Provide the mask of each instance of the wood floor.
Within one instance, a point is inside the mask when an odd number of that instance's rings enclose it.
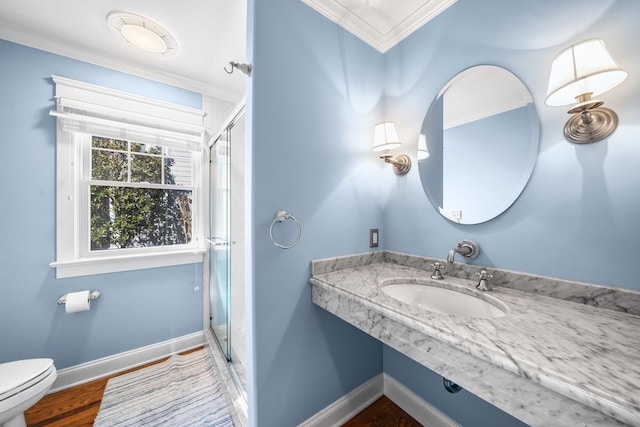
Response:
[[[423,426],[384,395],[370,406],[343,425],[342,427],[421,427]]]
[[[109,378],[121,375],[166,360],[162,359],[142,366],[45,396],[35,405],[25,412],[25,419],[28,427],[92,427],[98,412],[106,384]],[[344,427],[422,427],[419,423],[387,398],[383,396],[359,414],[342,426]]]

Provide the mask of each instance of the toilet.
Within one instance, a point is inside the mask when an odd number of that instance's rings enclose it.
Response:
[[[0,364],[0,427],[26,427],[24,416],[24,411],[31,407],[41,399],[51,387],[58,375],[52,359],[41,358],[16,361]]]

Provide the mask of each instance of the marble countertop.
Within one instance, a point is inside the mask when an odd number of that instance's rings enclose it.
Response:
[[[438,260],[410,256],[411,262],[399,254],[378,252],[374,254],[314,261],[310,280],[316,291],[313,295],[314,303],[342,317],[343,309],[340,304],[357,302],[371,319],[354,319],[362,329],[375,328],[376,313],[409,333],[418,332],[417,340],[427,337],[450,346],[474,360],[487,362],[488,367],[507,371],[516,378],[529,382],[578,403],[574,412],[582,411],[580,404],[604,415],[600,420],[592,413],[569,418],[590,425],[619,425],[616,420],[640,426],[640,316],[628,313],[637,310],[635,302],[629,307],[628,300],[634,300],[636,293],[623,292],[621,299],[628,303],[614,304],[620,311],[547,296],[540,292],[527,292],[514,288],[520,276],[516,273],[496,271],[493,291],[482,293],[481,298],[497,298],[507,306],[507,316],[491,319],[479,318],[475,319],[439,314],[399,302],[381,291],[382,286],[398,279],[423,283],[430,281],[430,263]],[[522,406],[522,399],[509,403],[507,397],[483,396],[483,387],[473,387],[463,374],[459,383],[456,379],[455,370],[457,363],[452,359],[451,365],[441,373],[453,373],[449,378],[482,397],[530,424],[545,424],[544,408],[531,408],[527,411],[513,410],[510,405]],[[476,282],[468,278],[476,267],[442,263],[451,271],[444,271],[445,280],[437,284],[464,286],[474,293]],[[428,356],[423,352],[418,361],[431,369]],[[558,408],[547,411],[556,421]],[[601,287],[597,287],[599,295],[603,294]],[[413,348],[423,344],[414,342]]]

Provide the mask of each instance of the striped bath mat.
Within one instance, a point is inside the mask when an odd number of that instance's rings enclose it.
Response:
[[[183,355],[175,355],[163,362],[120,376],[109,379],[104,394],[98,415],[94,423],[94,427],[131,426],[205,426],[229,427],[233,425],[219,381],[206,351],[202,350]]]

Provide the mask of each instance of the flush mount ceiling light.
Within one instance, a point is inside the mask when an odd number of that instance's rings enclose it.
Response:
[[[107,22],[114,32],[128,43],[144,51],[152,54],[165,56],[173,54],[177,51],[177,42],[171,34],[157,23],[143,16],[130,13],[118,12],[113,12],[107,16]]]

